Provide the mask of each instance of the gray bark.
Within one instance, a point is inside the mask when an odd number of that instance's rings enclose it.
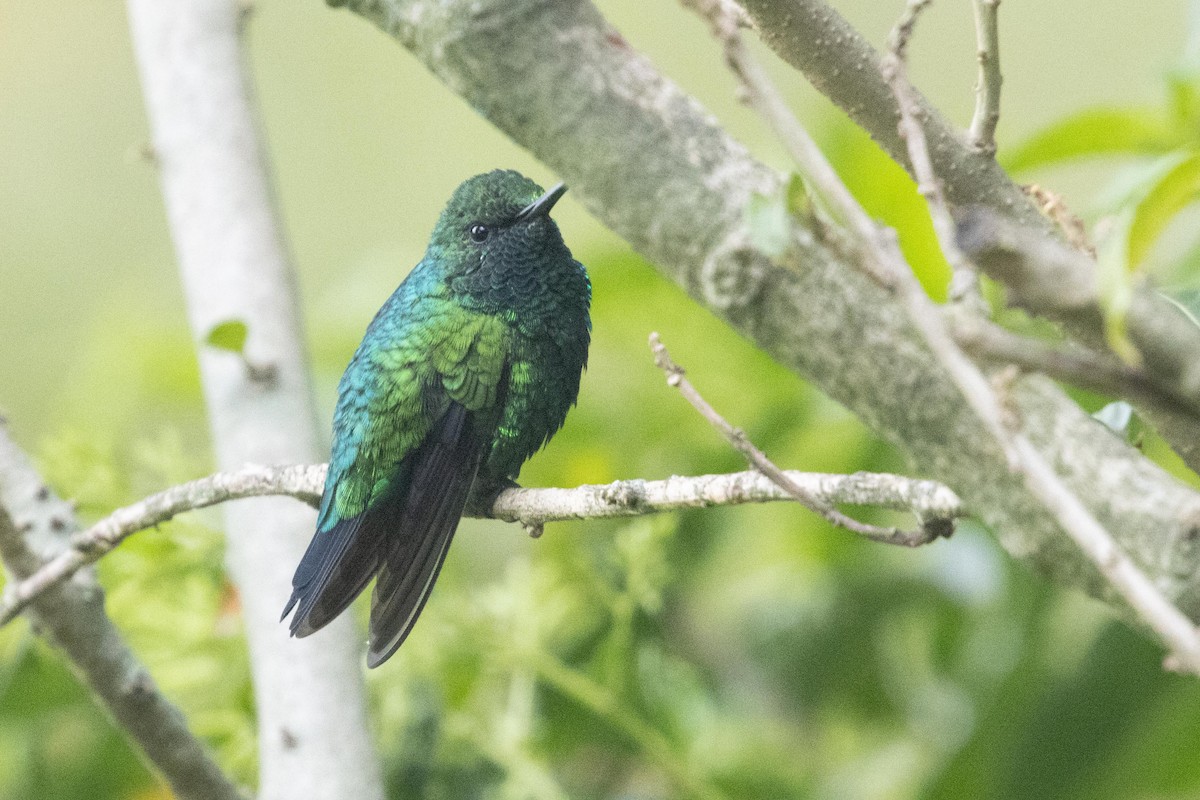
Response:
[[[897,133],[898,107],[892,91],[880,73],[881,55],[843,18],[823,0],[740,0],[766,43],[852,118],[896,161],[913,174],[904,140]],[[943,185],[948,203],[962,216],[981,206],[1016,223],[1032,262],[1062,245],[1052,222],[1040,213],[1031,199],[985,151],[980,151],[924,98],[917,95],[918,118],[927,140],[934,171]],[[1200,332],[1170,303],[1147,286],[1138,286],[1127,319],[1129,337],[1143,358],[1146,370],[1195,402],[1200,402]],[[1027,309],[1063,323],[1071,333],[1104,350],[1103,315],[1098,303],[1065,309],[1052,303],[1028,302],[1040,287],[1096,286],[1097,267],[1094,258],[1078,254],[1070,260],[1053,257],[1046,263],[1030,263],[1033,269],[1017,282],[991,259],[979,263],[993,278],[1009,285],[1013,297]],[[1193,470],[1200,470],[1200,422],[1143,408],[1163,436]],[[979,248],[990,246],[991,241],[979,241]]]
[[[143,664],[137,659],[105,612],[103,593],[90,569],[76,573],[71,581],[47,590],[33,601],[31,619],[38,631],[65,655],[76,675],[84,682],[181,800],[242,800],[243,795],[215,764],[203,744],[191,734],[181,711],[160,692]],[[0,420],[0,555],[11,579],[19,580],[35,573],[42,565],[69,549],[78,526],[72,505],[55,496],[12,440]]]
[[[260,139],[250,99],[238,33],[239,10],[233,0],[130,0],[129,13],[167,210],[196,346],[218,464],[227,470],[247,463],[308,463],[319,459],[315,419],[293,275],[275,218]],[[292,641],[278,617],[291,591],[290,578],[313,531],[314,513],[300,504],[279,498],[247,500],[226,507],[227,566],[238,588],[249,643],[259,728],[260,798],[330,800],[383,798],[382,780],[365,713],[360,648],[351,617],[344,616],[313,637]],[[248,328],[244,357],[204,345],[209,333],[217,324],[237,320]]]
[[[1001,453],[910,323],[895,297],[867,276],[860,249],[833,229],[811,219],[795,221],[790,250],[778,258],[754,248],[743,224],[750,195],[777,192],[781,178],[753,159],[697,104],[630,47],[586,0],[552,2],[499,0],[361,0],[347,5],[393,36],[490,121],[557,171],[584,205],[685,290],[774,357],[848,407],[883,437],[907,451],[920,471],[951,486],[1012,552],[1061,582],[1112,598],[1103,581],[1011,471]],[[1195,577],[1200,533],[1200,497],[1094,422],[1047,379],[1023,379],[1013,391],[1023,430],[1089,508],[1156,583],[1194,619],[1200,618],[1200,584]],[[949,186],[981,181],[999,169],[981,166],[942,174]],[[1013,186],[992,199],[1035,225],[1041,220],[1014,207],[1025,200]],[[933,137],[934,153],[947,146]]]

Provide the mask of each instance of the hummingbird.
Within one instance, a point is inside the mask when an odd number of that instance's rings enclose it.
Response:
[[[332,450],[314,535],[297,568],[283,618],[296,609],[289,628],[295,637],[311,635],[345,610],[374,577],[367,658],[368,667],[379,666],[398,649],[412,629],[434,585],[468,500],[486,509],[501,490],[514,485],[522,465],[559,430],[576,401],[590,341],[591,281],[584,266],[573,258],[549,212],[567,189],[561,183],[546,191],[516,171],[497,170],[468,179],[457,188],[436,223],[425,255],[375,315],[340,381],[333,423]]]

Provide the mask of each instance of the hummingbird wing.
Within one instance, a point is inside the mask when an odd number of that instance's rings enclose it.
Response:
[[[424,325],[403,325],[389,332],[391,344],[369,343],[371,329],[342,380],[335,420],[335,444],[315,535],[296,572],[284,617],[296,607],[290,628],[294,636],[307,636],[344,611],[376,574],[378,579],[372,604],[369,664],[375,667],[393,653],[413,626],[435,581],[482,460],[491,445],[499,415],[505,366],[504,327],[499,320],[479,314],[456,314],[449,320],[427,309],[423,315],[413,313],[408,320],[421,320]]]
[[[341,519],[314,536],[295,574],[291,599],[283,613],[284,618],[298,604],[290,629],[294,636],[303,637],[317,631],[346,609],[379,571],[381,583],[385,575],[398,574],[405,563],[414,574],[427,574],[405,632],[412,626],[444,558],[487,442],[479,439],[470,413],[461,405],[452,401],[448,410],[431,429],[419,447],[401,461],[390,483],[392,488],[354,516]],[[376,639],[375,613],[372,617],[372,642]],[[430,551],[437,555],[433,563],[426,566]],[[388,588],[389,595],[400,586]]]

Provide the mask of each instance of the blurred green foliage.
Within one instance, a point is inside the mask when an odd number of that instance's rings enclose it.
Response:
[[[1159,650],[1087,599],[1055,590],[1008,559],[985,532],[966,524],[953,539],[912,553],[862,542],[791,506],[702,510],[647,519],[553,525],[537,542],[500,523],[464,522],[434,597],[405,648],[369,679],[372,715],[392,798],[1131,798],[1200,797],[1200,683],[1161,672]],[[88,0],[49,9],[0,0],[0,289],[10,301],[0,322],[0,403],[50,481],[89,519],[211,468],[204,412],[153,172],[135,158],[145,134],[120,3]],[[392,44],[355,18],[319,5],[264,0],[250,26],[251,51],[283,208],[300,270],[319,400],[328,412],[337,378],[375,308],[416,259],[445,195],[464,176],[499,165],[518,167],[547,184],[552,176],[475,117]],[[666,385],[649,358],[645,337],[655,328],[706,397],[782,465],[819,471],[906,470],[906,461],[845,412],[726,329],[581,212],[567,197],[555,217],[595,280],[595,342],[580,401],[563,432],[522,473],[526,485],[567,485],[743,469],[742,461]],[[1195,187],[1177,175],[1196,150],[1193,84],[1172,71],[1165,108],[1144,110],[1179,49],[1181,2],[1153,4],[1134,13],[1117,0],[1003,6],[1006,92],[1001,154],[1020,176],[1051,185],[1086,216],[1141,215],[1136,260],[1151,276],[1186,287],[1199,251],[1186,224]],[[208,510],[136,536],[99,565],[111,613],[160,683],[238,781],[255,782],[254,699],[235,593],[224,574],[218,513]],[[54,653],[20,621],[0,631],[0,798],[148,800],[168,796]],[[929,292],[940,297],[947,275],[920,201],[903,173],[784,67],[771,67],[867,209],[896,227]],[[789,169],[771,135],[731,98],[733,84],[699,23],[671,4],[616,0],[599,3],[634,44],[645,49],[770,164]],[[936,4],[914,47],[914,79],[941,105],[965,121],[974,73],[968,4]],[[879,39],[900,7],[862,0],[836,4]],[[1160,182],[1126,181],[1124,194],[1093,189],[1122,181],[1112,156]],[[236,320],[212,344],[238,349]],[[1166,462],[1168,451],[1151,437],[1146,451]],[[1055,81],[1045,78],[1045,54],[1055,58]]]

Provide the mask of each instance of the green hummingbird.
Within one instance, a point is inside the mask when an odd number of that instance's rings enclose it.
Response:
[[[290,625],[292,636],[308,636],[342,613],[374,577],[369,629],[368,667],[376,667],[392,655],[409,634],[431,592],[469,496],[488,506],[501,489],[514,485],[522,464],[560,428],[577,397],[590,341],[591,282],[584,266],[573,258],[549,212],[567,189],[561,183],[546,192],[516,171],[496,171],[470,178],[457,188],[435,226],[426,254],[375,315],[340,381],[334,418],[332,451],[314,536],[297,569],[283,618],[296,609]]]

